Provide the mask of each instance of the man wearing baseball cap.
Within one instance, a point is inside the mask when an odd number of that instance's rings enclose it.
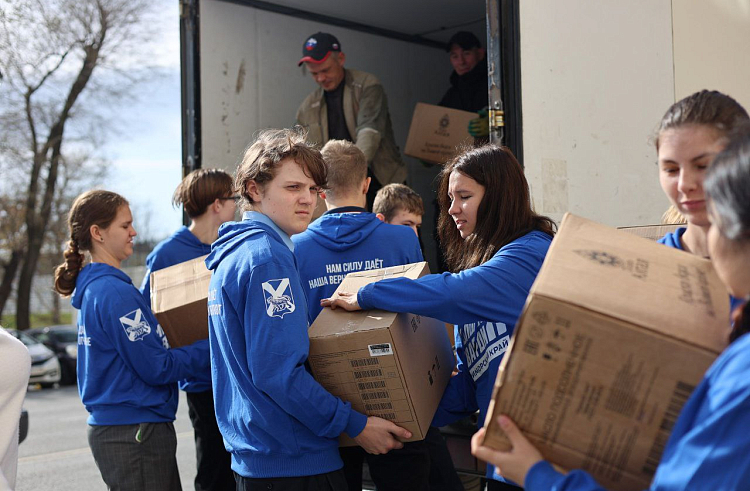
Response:
[[[402,183],[406,181],[407,171],[395,141],[385,91],[375,75],[356,70],[344,68],[345,55],[337,38],[329,33],[319,32],[308,37],[303,45],[301,58],[297,65],[304,65],[319,87],[305,98],[297,112],[297,124],[308,128],[308,142],[321,145],[332,139],[350,140],[365,154],[368,164],[368,174],[372,180],[367,196],[367,205],[370,210],[375,194],[383,185],[395,182]]]

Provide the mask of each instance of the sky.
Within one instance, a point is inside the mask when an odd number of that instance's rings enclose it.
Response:
[[[101,150],[112,165],[107,179],[103,186],[124,196],[129,200],[134,217],[134,226],[142,237],[159,240],[165,238],[182,224],[182,211],[171,206],[172,193],[181,180],[181,112],[178,2],[174,0],[154,0],[154,14],[159,25],[154,45],[150,47],[149,61],[159,67],[164,75],[138,89],[140,94],[136,101],[117,108],[117,116],[120,122],[117,133],[110,136]]]

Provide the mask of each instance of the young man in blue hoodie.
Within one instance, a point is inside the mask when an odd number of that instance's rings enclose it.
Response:
[[[328,173],[326,186],[323,195],[328,211],[301,233],[292,237],[301,281],[307,296],[308,309],[311,323],[321,311],[320,300],[331,296],[347,273],[413,263],[423,260],[417,236],[408,227],[387,224],[365,209],[370,179],[367,175],[367,161],[365,155],[353,143],[342,140],[329,140],[321,151]],[[429,458],[422,442],[406,443],[404,448],[381,456],[375,455],[367,457],[371,475],[378,489],[384,491],[397,489],[428,490]],[[341,448],[349,491],[362,490],[362,466],[366,453],[359,447]]]
[[[346,403],[329,393],[313,379],[306,365],[309,350],[307,302],[297,269],[290,237],[307,229],[321,187],[326,182],[326,170],[319,152],[305,142],[303,134],[294,130],[264,130],[246,151],[236,173],[235,190],[242,197],[243,221],[224,224],[205,264],[214,273],[209,288],[209,332],[213,387],[217,420],[227,449],[232,455],[232,465],[239,489],[316,490],[346,490],[346,484],[338,451],[338,437],[345,432],[370,453],[384,453],[403,446],[395,437],[408,438],[411,433],[388,421],[356,412]]]

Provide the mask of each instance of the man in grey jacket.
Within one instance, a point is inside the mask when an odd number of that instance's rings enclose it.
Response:
[[[304,65],[319,87],[305,98],[297,112],[297,123],[308,130],[308,142],[321,145],[334,138],[353,142],[366,156],[368,163],[368,173],[372,181],[367,197],[367,207],[371,209],[375,194],[382,186],[393,182],[402,183],[407,180],[407,171],[395,141],[385,92],[378,79],[370,73],[344,68],[345,56],[336,37],[327,33],[319,32],[308,37],[303,46],[303,56],[297,65]]]

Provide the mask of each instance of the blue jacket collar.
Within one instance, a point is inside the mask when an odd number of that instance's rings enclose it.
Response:
[[[294,245],[290,237],[277,226],[269,217],[262,213],[253,211],[245,211],[242,218],[244,222],[244,220],[253,220],[258,221],[267,225],[275,231],[279,236],[284,243],[290,250],[292,252],[294,252]]]

